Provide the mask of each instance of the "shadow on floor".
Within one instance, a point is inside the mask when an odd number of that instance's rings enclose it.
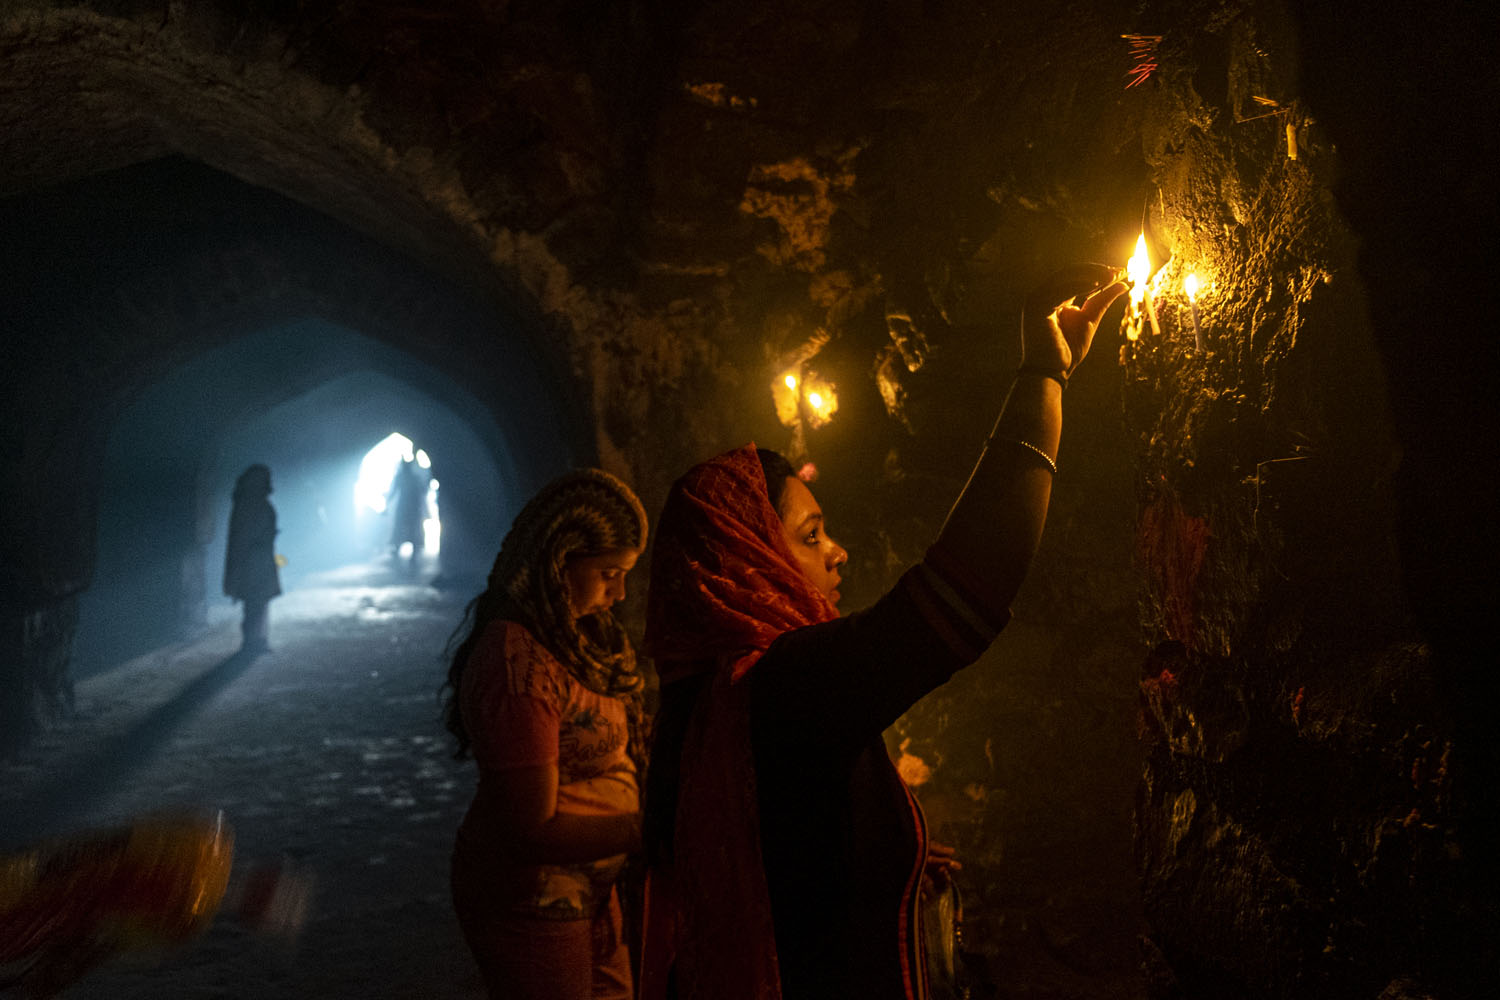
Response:
[[[191,681],[172,699],[156,708],[125,734],[103,742],[85,758],[66,771],[39,782],[37,792],[26,802],[24,815],[7,818],[1,846],[17,847],[73,831],[83,816],[118,789],[182,727],[247,670],[261,652],[240,650]]]

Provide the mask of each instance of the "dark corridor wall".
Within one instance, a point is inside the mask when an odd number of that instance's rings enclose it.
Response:
[[[1013,624],[987,659],[903,718],[891,743],[938,828],[965,855],[968,966],[992,994],[1039,997],[1465,997],[1495,977],[1493,740],[1485,732],[1494,683],[1481,640],[1492,613],[1495,326],[1483,296],[1495,263],[1494,129],[1493,31],[1462,4],[1391,5],[1330,19],[1310,4],[1165,0],[1136,5],[945,2],[459,2],[444,4],[22,2],[0,24],[0,188],[18,205],[42,187],[171,154],[317,210],[391,256],[386,285],[402,289],[412,262],[466,288],[511,317],[557,398],[571,454],[631,476],[652,511],[688,463],[750,438],[804,452],[820,466],[819,496],[855,559],[846,604],[866,604],[924,549],[962,481],[1016,364],[1015,321],[1026,290],[1058,263],[1091,258],[1121,265],[1143,231],[1161,268],[1159,331],[1124,342],[1117,315],[1070,389],[1054,513]],[[87,474],[55,456],[96,446],[72,404],[7,381],[6,603],[2,690],[32,699],[64,671],[67,596],[87,582],[87,558],[34,529],[33,482],[67,497],[69,524],[90,522]],[[95,369],[144,385],[153,333],[141,327],[31,361],[54,385]],[[771,383],[800,364],[837,385],[840,409],[828,426],[798,436],[776,421]],[[375,322],[400,297],[368,280],[308,291],[295,268],[272,273],[304,301],[337,301]],[[488,350],[481,336],[432,348],[433,363],[485,393]],[[1189,268],[1204,276],[1198,347],[1181,282]],[[46,307],[25,327],[30,345],[62,343]],[[128,302],[171,301],[127,274]],[[231,267],[205,287],[230,290],[246,271]]]

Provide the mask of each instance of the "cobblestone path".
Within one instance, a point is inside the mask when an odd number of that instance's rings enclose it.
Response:
[[[221,808],[236,832],[236,865],[286,858],[316,879],[309,920],[294,942],[253,934],[223,916],[200,939],[164,955],[124,958],[69,990],[68,1000],[157,998],[479,998],[483,992],[450,910],[446,875],[451,839],[472,791],[472,763],[454,761],[439,719],[440,651],[468,596],[384,579],[375,568],[290,592],[272,603],[272,652],[247,662],[231,658],[239,640],[235,621],[222,620],[200,639],[154,652],[77,685],[77,715],[19,758],[0,765],[0,846],[14,847],[42,835],[108,824],[161,808]]]

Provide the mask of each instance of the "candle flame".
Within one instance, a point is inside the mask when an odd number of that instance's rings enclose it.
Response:
[[[804,420],[811,429],[817,429],[827,424],[838,408],[836,386],[813,371],[802,372],[784,370],[775,376],[770,385],[778,419],[786,427],[798,427]]]
[[[808,391],[806,397],[811,427],[818,428],[827,423],[838,408],[838,400],[833,384],[821,379],[809,379],[807,385]]]
[[[1199,280],[1196,273],[1188,273],[1184,279],[1184,289],[1186,296],[1190,303],[1194,302],[1199,289]]]
[[[784,370],[773,378],[770,387],[778,419],[784,426],[793,427],[800,421],[799,411],[801,404],[798,390],[803,384],[796,368],[789,370]]]
[[[1144,297],[1151,269],[1147,246],[1143,231],[1137,241],[1134,252],[1127,265],[1127,275],[1131,284],[1131,302],[1139,306]]]

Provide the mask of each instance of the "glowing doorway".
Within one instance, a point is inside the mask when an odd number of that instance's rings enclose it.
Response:
[[[441,543],[441,524],[437,501],[439,482],[431,472],[432,462],[425,450],[413,448],[413,441],[399,433],[392,433],[369,450],[361,461],[354,491],[356,518],[363,518],[372,513],[379,515],[387,514],[396,500],[399,480],[406,463],[415,463],[416,469],[405,469],[423,483],[423,494],[420,499],[423,553],[438,554]],[[395,555],[404,559],[413,556],[411,541],[400,541],[395,548]]]

